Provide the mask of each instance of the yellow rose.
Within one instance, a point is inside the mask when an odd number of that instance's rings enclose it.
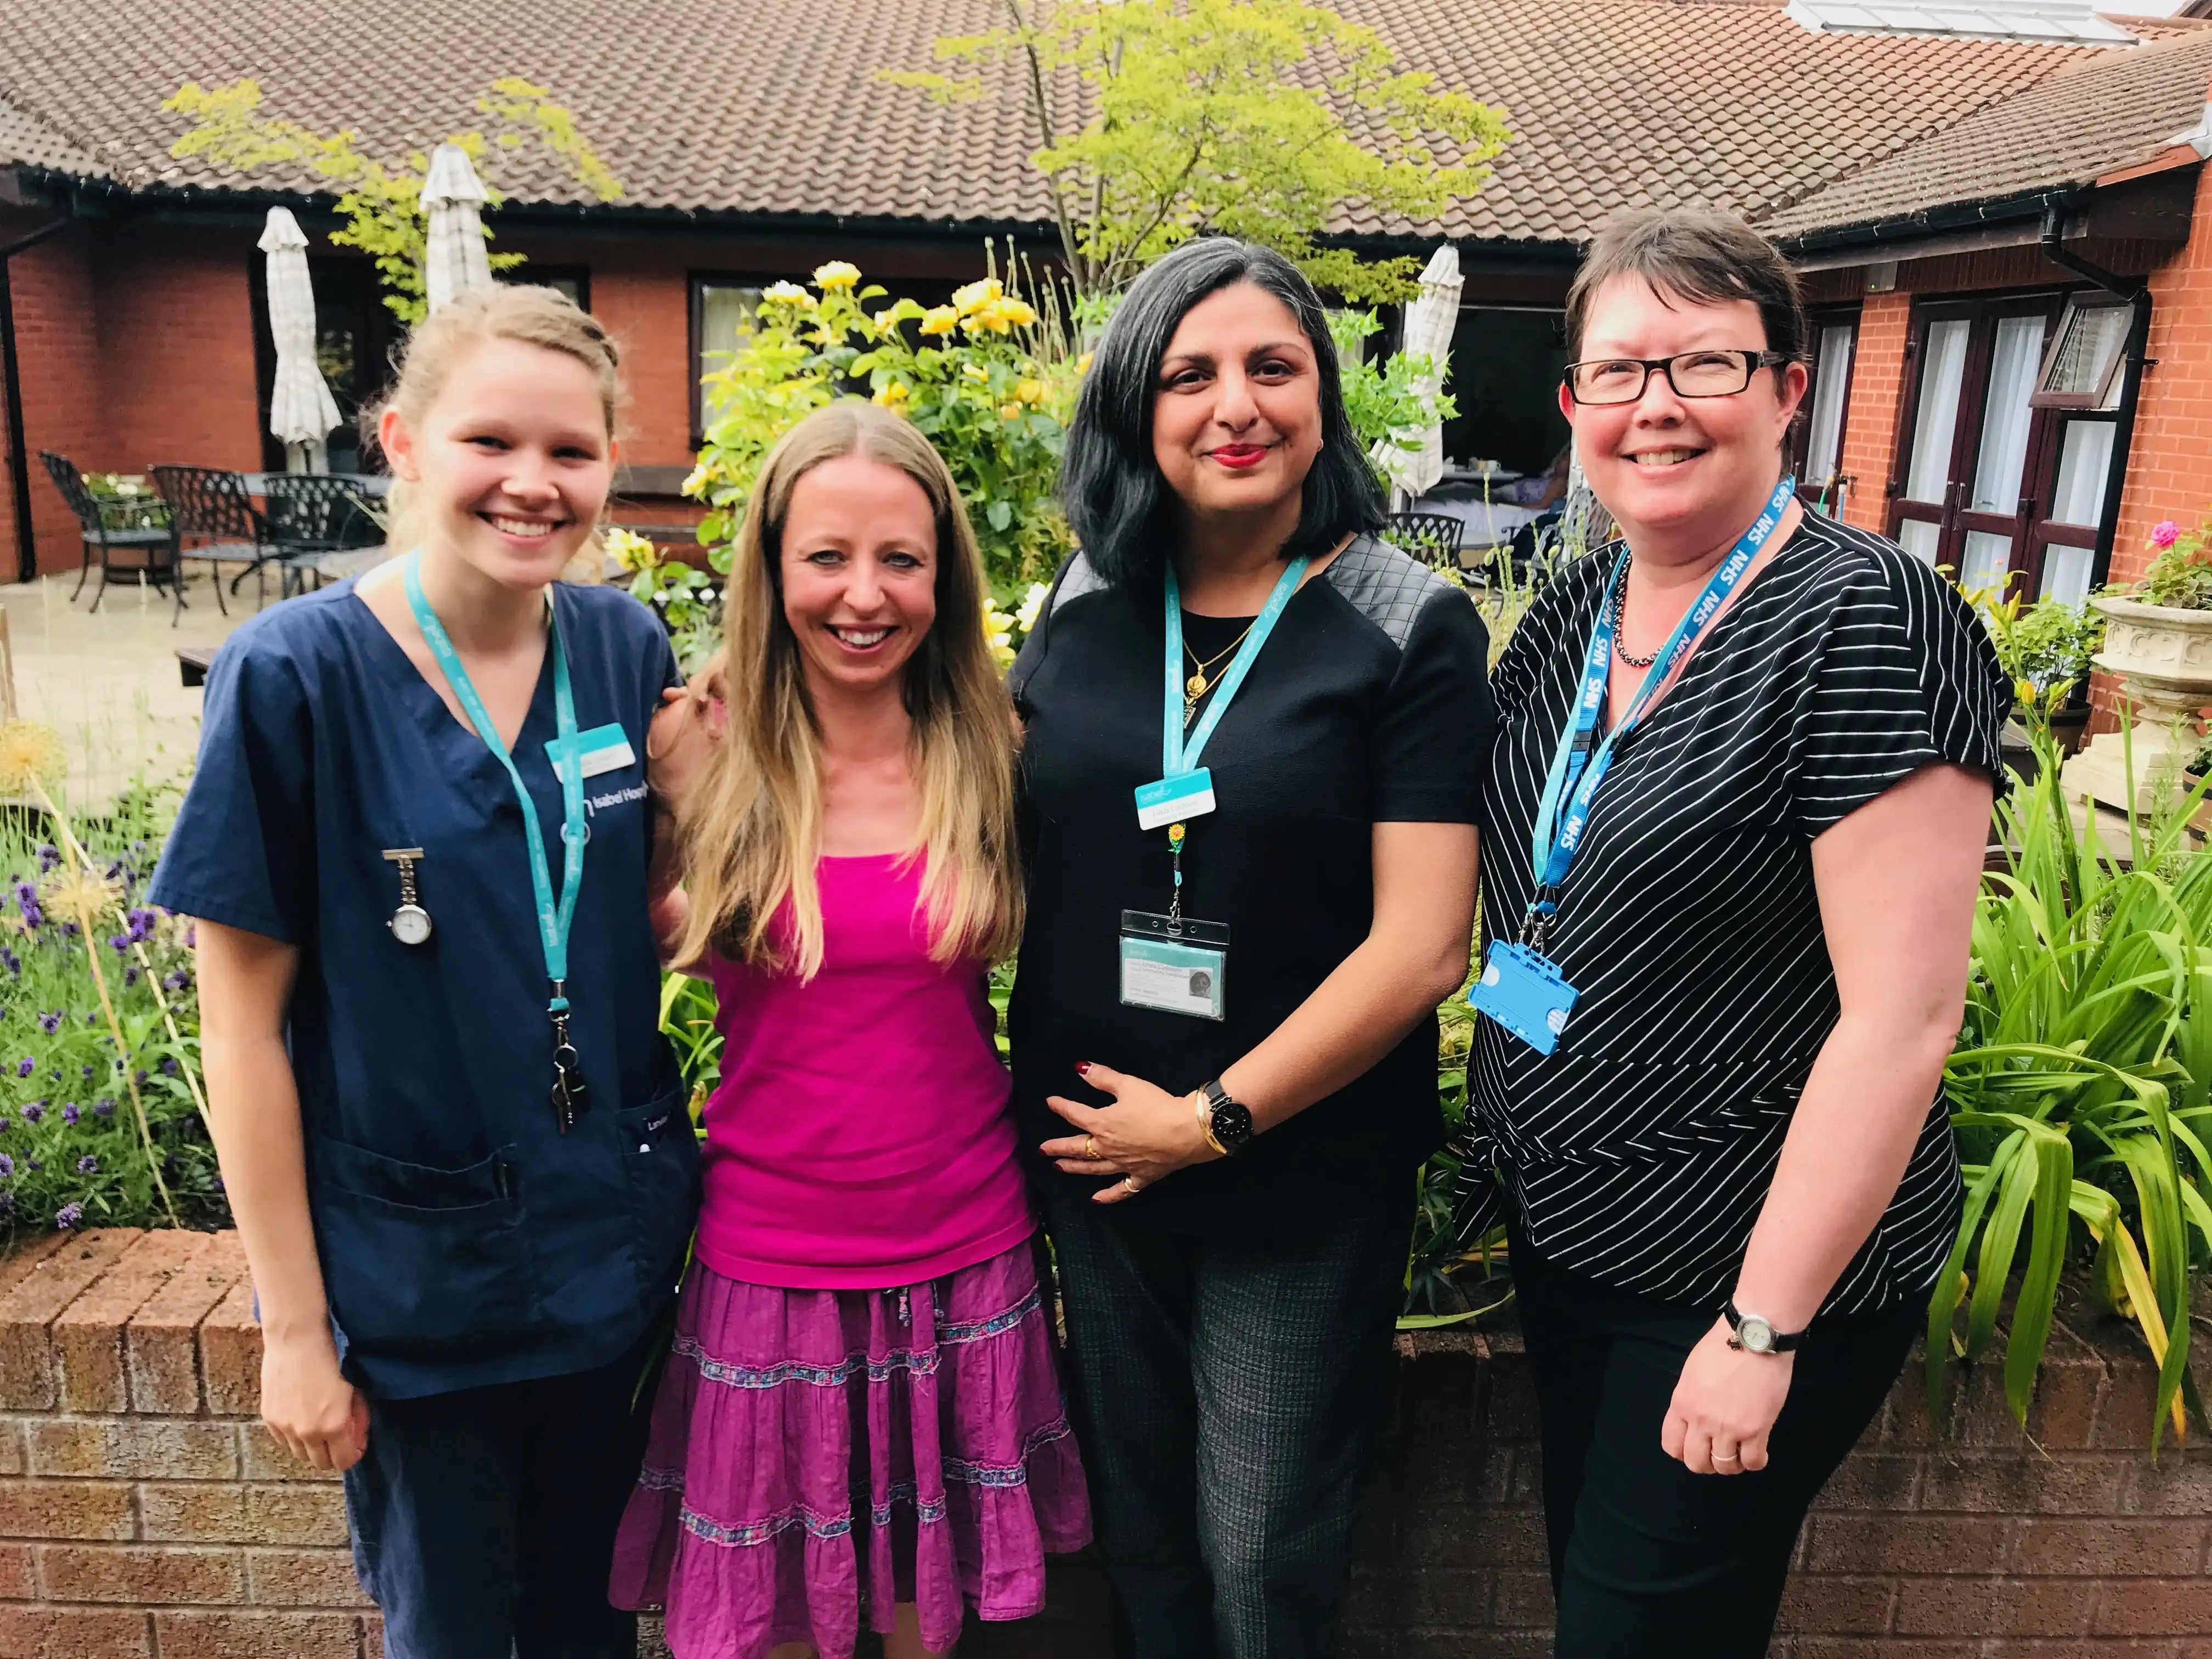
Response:
[[[952,305],[959,315],[965,316],[998,301],[1004,291],[999,279],[993,277],[964,285],[957,290],[952,298]]]
[[[1041,403],[1044,395],[1044,388],[1041,382],[1032,379],[1024,379],[1018,382],[1013,397],[1021,403],[1033,406]]]
[[[1025,302],[1017,298],[1006,297],[997,301],[995,308],[1000,315],[1008,323],[1015,326],[1027,326],[1037,321],[1037,313]]]
[[[1024,405],[1020,403],[1010,401],[1000,405],[999,411],[1001,419],[1011,422],[1020,417],[1024,413]]]
[[[1010,331],[1010,325],[1003,309],[1003,301],[993,301],[967,316],[964,325],[972,332],[981,331],[1006,336]]]
[[[1016,655],[1010,641],[1013,619],[996,609],[987,594],[981,602],[983,629],[988,647],[994,659],[1002,669],[1011,666]]]
[[[962,369],[963,375],[973,382],[980,385],[988,383],[989,377],[988,372],[977,365],[971,363],[964,365]]]
[[[890,380],[873,393],[872,402],[879,406],[895,410],[903,407],[909,399],[910,390],[904,383]]]
[[[946,336],[952,332],[958,321],[958,313],[951,306],[941,306],[928,310],[920,320],[919,331],[925,336]]]
[[[812,278],[817,286],[825,291],[849,290],[858,284],[860,274],[857,267],[847,261],[830,261],[814,269]]]
[[[787,281],[781,281],[769,286],[762,294],[763,306],[787,305],[801,309],[813,309],[817,303],[814,295],[803,287]]]
[[[605,550],[623,570],[634,573],[654,568],[659,562],[657,547],[647,538],[621,528],[611,528],[604,533],[603,541]]]
[[[1042,613],[1042,607],[1050,592],[1049,584],[1034,581],[1028,588],[1015,615],[1015,623],[1025,634],[1034,630]]]

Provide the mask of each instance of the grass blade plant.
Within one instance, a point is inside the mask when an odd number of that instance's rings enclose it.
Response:
[[[2060,757],[2047,721],[2029,706],[2039,772],[1997,808],[2008,868],[1988,877],[1973,924],[1973,966],[1961,1042],[1947,1065],[1943,1086],[1960,1137],[1968,1189],[1963,1223],[1928,1310],[1927,1382],[1930,1413],[1940,1417],[1949,1359],[1977,1360],[1992,1346],[2009,1297],[2003,1374],[2008,1406],[2024,1425],[2053,1322],[2062,1272],[2069,1261],[2086,1261],[2098,1305],[2133,1321],[2160,1369],[2153,1449],[2166,1423],[2185,1432],[2191,1279],[2212,1248],[2207,1141],[2212,1132],[2212,859],[2186,845],[2186,823],[2204,791],[2130,829],[2125,858],[2104,845],[2093,815],[2078,829],[2059,778]]]

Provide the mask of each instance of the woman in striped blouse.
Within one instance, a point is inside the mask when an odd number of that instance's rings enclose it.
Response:
[[[1485,956],[1462,1230],[1471,1239],[1504,1214],[1540,1407],[1559,1657],[1764,1654],[1802,1516],[1894,1383],[1959,1218],[1960,1177],[1937,1081],[1959,1028],[2006,689],[1984,631],[1949,586],[1887,539],[1828,520],[1792,499],[1784,447],[1806,386],[1803,314],[1792,272],[1770,245],[1735,218],[1680,209],[1618,218],[1595,238],[1568,299],[1569,365],[1560,398],[1585,474],[1622,536],[1565,570],[1538,598],[1495,673],[1498,725],[1485,805]]]

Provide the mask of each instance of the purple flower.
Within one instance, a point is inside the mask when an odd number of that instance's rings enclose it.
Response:
[[[26,1123],[34,1125],[42,1120],[45,1114],[46,1103],[42,1100],[25,1103],[21,1109],[21,1115]]]
[[[42,1170],[43,1167],[41,1161],[35,1157],[27,1155],[24,1161],[26,1168],[32,1172],[39,1172]]]
[[[28,1078],[36,1071],[36,1062],[34,1058],[27,1055],[21,1060],[16,1068],[16,1073],[19,1078]]]
[[[83,1216],[82,1204],[72,1202],[64,1206],[55,1215],[55,1224],[58,1229],[68,1230],[76,1227],[82,1222]]]
[[[184,936],[184,945],[188,949],[196,948],[196,922],[188,921]]]
[[[227,1191],[223,1177],[218,1173],[213,1179],[213,1186],[217,1192]]]
[[[58,1010],[40,1014],[37,1018],[37,1022],[43,1032],[49,1036],[54,1035],[58,1030],[64,1018],[63,1012]]]
[[[93,1174],[98,1171],[98,1161],[95,1156],[88,1154],[79,1159],[76,1167],[78,1174]]]
[[[139,976],[139,969],[134,965],[126,968],[124,978],[124,982],[126,988],[136,985]]]
[[[29,927],[36,928],[43,925],[45,918],[35,886],[27,880],[18,880],[15,885],[15,897],[25,924]]]
[[[130,908],[126,915],[129,938],[133,943],[142,941],[150,936],[156,921],[155,914],[151,910],[142,907]]]
[[[118,933],[109,937],[107,943],[118,954],[123,954],[128,951],[131,940],[128,933]]]
[[[179,969],[167,975],[162,981],[164,988],[172,993],[179,993],[189,988],[191,982],[190,975],[185,969]]]
[[[173,1056],[165,1056],[161,1060],[159,1068],[165,1076],[174,1077],[178,1075],[180,1068],[177,1060]]]
[[[0,945],[0,967],[4,967],[12,975],[20,976],[22,970],[21,959],[4,945]]]
[[[13,1159],[4,1153],[0,1153],[0,1178],[5,1178],[13,1176],[15,1167]]]
[[[63,1116],[65,1122],[73,1127],[79,1122],[81,1115],[79,1106],[74,1102],[65,1103],[63,1111]]]
[[[112,1118],[117,1109],[117,1101],[112,1097],[103,1097],[95,1103],[92,1109],[95,1116],[103,1119]]]
[[[92,1079],[95,1073],[95,1068],[88,1064],[82,1066],[82,1078],[88,1081]]]
[[[135,1079],[137,1085],[143,1086],[149,1080],[149,1074],[147,1071],[141,1069],[135,1073]]]
[[[58,848],[50,842],[40,845],[38,850],[40,874],[47,873],[61,862],[61,854]]]

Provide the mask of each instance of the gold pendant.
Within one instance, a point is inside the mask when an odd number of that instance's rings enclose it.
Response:
[[[1202,675],[1194,673],[1186,682],[1187,701],[1194,702],[1207,690],[1207,682]]]

